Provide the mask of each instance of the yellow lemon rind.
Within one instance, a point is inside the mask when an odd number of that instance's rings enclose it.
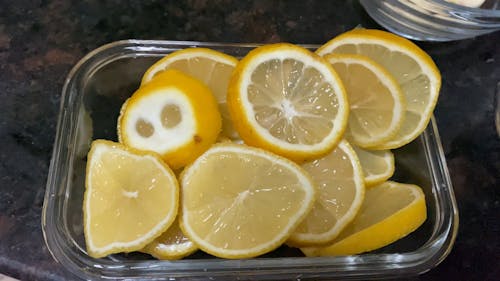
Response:
[[[121,134],[121,124],[123,117],[125,111],[129,100],[131,98],[127,98],[120,108],[120,112],[118,117],[117,120],[117,138],[119,143],[123,143],[122,137]]]

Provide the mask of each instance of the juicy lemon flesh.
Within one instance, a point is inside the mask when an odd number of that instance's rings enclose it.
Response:
[[[188,238],[184,234],[180,229],[178,220],[176,219],[172,225],[163,233],[152,242],[145,247],[142,251],[150,254],[159,259],[178,259],[190,254],[197,249],[196,245]]]
[[[393,109],[395,106],[395,101],[390,90],[373,72],[362,65],[353,63],[349,64],[335,61],[332,65],[341,78],[347,90],[350,108],[349,122],[346,132],[346,138],[352,140],[357,140],[356,135],[368,140],[386,133],[387,127],[391,125],[394,114]]]
[[[391,177],[394,172],[394,156],[390,150],[367,150],[354,146],[353,147],[360,161],[365,177],[366,185],[370,186],[384,181]]]
[[[313,144],[320,143],[331,131],[333,127],[332,121],[338,113],[339,104],[332,86],[327,82],[319,71],[306,65],[300,61],[289,58],[284,60],[274,59],[263,62],[255,69],[251,76],[251,81],[248,86],[248,98],[254,110],[257,123],[268,130],[270,134],[274,137],[292,144]]]
[[[204,251],[216,256],[226,258],[250,258],[273,250],[284,242],[312,207],[315,197],[315,188],[312,181],[305,171],[289,160],[259,149],[237,144],[221,143],[214,146],[183,172],[181,179],[183,190],[181,225],[183,232]]]
[[[159,221],[172,211],[172,205],[168,204],[170,194],[168,187],[173,185],[172,181],[150,156],[137,156],[124,151],[112,150],[103,150],[98,158],[93,160],[90,170],[91,176],[88,185],[91,191],[86,209],[93,245],[98,248],[103,248],[115,242],[120,242],[124,243],[134,241],[149,233],[152,229],[156,227]]]
[[[167,67],[167,69],[176,69],[193,77],[207,85],[212,92],[218,102],[218,106],[222,119],[222,135],[233,138],[237,138],[238,136],[232,125],[226,101],[227,89],[231,75],[234,69],[234,65],[223,63],[207,57],[195,56],[195,57],[177,60],[171,63]],[[160,73],[161,72],[156,72],[153,77]]]
[[[310,238],[310,242],[324,243],[332,240],[355,215],[361,204],[364,192],[364,187],[362,183],[362,177],[361,168],[354,158],[352,153],[349,155],[346,149],[351,149],[344,140],[339,146],[326,156],[316,160],[302,164],[301,167],[309,173],[318,187],[318,196],[312,209],[306,217],[296,229],[294,234],[307,234]],[[306,239],[296,238],[297,243],[307,243]],[[333,233],[332,228],[336,228]],[[322,237],[325,233],[327,237]],[[294,239],[292,235],[292,244]],[[349,213],[349,217],[345,216]]]
[[[413,134],[416,127],[421,121],[422,116],[422,112],[426,111],[428,104],[432,102],[430,99],[430,94],[422,94],[422,92],[430,92],[430,82],[429,78],[422,70],[420,66],[415,60],[404,53],[386,48],[380,45],[361,43],[359,44],[346,44],[335,48],[335,53],[354,54],[361,54],[369,57],[380,64],[390,72],[399,84],[406,99],[406,107],[405,118],[402,125],[395,138],[398,139]]]
[[[393,186],[386,184],[381,186],[376,187],[366,190],[365,195],[364,203],[363,203],[355,220],[345,228],[335,240],[339,241],[355,233],[357,233],[389,217],[398,211],[406,207],[415,200],[415,194],[406,188],[400,188],[397,186]],[[384,190],[380,191],[382,187]]]
[[[297,213],[301,208],[301,202],[305,196],[297,177],[281,167],[266,160],[235,153],[225,153],[223,162],[218,155],[210,155],[205,161],[204,167],[195,172],[196,174],[190,178],[189,186],[197,186],[196,194],[187,194],[184,203],[186,209],[190,210],[189,216],[200,218],[199,223],[190,225],[195,232],[206,234],[203,238],[213,245],[220,248],[227,248],[230,244],[232,249],[241,249],[252,248],[268,242],[271,236],[282,231],[289,223],[288,218]],[[241,167],[243,165],[247,169],[231,169],[231,167]],[[217,178],[213,175],[222,175]],[[216,198],[211,200],[206,198]],[[211,235],[215,233],[219,235]]]
[[[168,66],[170,68],[176,69],[190,75],[206,84],[212,91],[218,101],[225,101],[227,93],[227,86],[234,67],[235,66],[215,61],[212,59],[201,57],[194,57],[194,58],[175,61]]]

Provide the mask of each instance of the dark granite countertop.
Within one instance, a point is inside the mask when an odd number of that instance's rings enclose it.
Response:
[[[74,278],[52,259],[44,243],[40,225],[42,205],[55,131],[62,85],[71,67],[86,53],[106,43],[129,38],[233,42],[287,42],[320,44],[340,33],[358,25],[379,28],[362,9],[357,1],[266,1],[201,0],[181,1],[107,1],[21,0],[17,1],[0,1],[0,257],[0,273],[24,280],[65,280]],[[441,264],[427,273],[410,280],[500,280],[500,139],[496,132],[494,118],[495,91],[500,90],[500,32],[473,39],[448,43],[419,43],[433,58],[442,72],[443,82],[441,95],[435,113],[460,213],[460,228],[453,251]]]

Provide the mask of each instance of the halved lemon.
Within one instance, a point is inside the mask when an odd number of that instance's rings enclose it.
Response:
[[[333,151],[319,159],[308,162],[301,165],[311,176],[318,187],[318,195],[312,209],[295,230],[287,242],[290,245],[300,246],[324,244],[333,240],[342,230],[345,226],[353,220],[359,209],[363,200],[365,191],[363,174],[361,166],[355,152],[347,141],[343,140],[339,144]]]
[[[176,69],[199,80],[208,86],[216,98],[222,118],[222,135],[233,139],[238,137],[237,133],[232,125],[226,103],[227,91],[229,80],[234,69],[238,61],[235,57],[213,50],[206,48],[189,48],[177,51],[166,56],[157,62],[148,69],[143,76],[141,83],[142,86],[152,80],[154,76],[163,71],[169,69]]]
[[[344,88],[338,76],[330,65],[323,59],[311,52],[301,47],[290,44],[281,43],[258,47],[247,54],[238,64],[230,81],[227,100],[229,109],[234,126],[245,143],[262,148],[297,161],[302,161],[316,158],[329,152],[340,140],[346,127],[349,110]]]
[[[362,147],[371,147],[383,144],[390,139],[395,136],[403,121],[406,104],[401,90],[398,84],[391,74],[376,62],[365,56],[360,55],[340,54],[330,54],[324,57],[333,67],[340,77],[346,90],[350,108],[349,120],[345,134],[345,138],[355,145]]]
[[[221,119],[216,101],[210,90],[201,82],[176,70],[167,70],[156,75],[154,79],[140,88],[124,103],[118,121],[118,134],[120,142],[126,145],[137,149],[156,152],[160,154],[170,167],[178,169],[192,162],[215,142],[221,128]]]
[[[429,121],[438,99],[441,82],[440,72],[429,55],[409,40],[385,31],[358,28],[344,33],[336,37],[319,48],[316,52],[322,56],[333,53],[350,54],[359,54],[367,56],[381,65],[391,73],[401,87],[407,103],[404,120],[395,137],[381,145],[373,147],[380,150],[398,148],[410,142],[419,136],[426,127]]]
[[[352,255],[374,250],[387,245],[407,235],[417,229],[426,220],[426,210],[425,197],[421,188],[415,185],[399,183],[388,181],[373,187],[366,190],[364,201],[358,214],[355,218],[340,234],[330,245],[323,247],[305,248],[300,249],[308,256]]]
[[[97,140],[92,143],[91,149],[88,155],[84,200],[83,204],[84,226],[84,233],[88,255],[96,258],[103,257],[112,253],[138,251],[165,231],[173,222],[177,213],[179,192],[178,183],[172,171],[156,154],[138,151],[110,141]]]
[[[184,235],[179,226],[178,220],[176,219],[169,228],[152,242],[147,245],[141,251],[149,254],[158,259],[175,260],[180,259],[193,253],[198,249],[196,245]]]
[[[185,169],[181,176],[182,195],[181,228],[186,235],[204,251],[218,257],[229,258],[250,258],[269,252],[282,244],[311,209],[315,198],[315,187],[309,175],[298,165],[287,159],[257,148],[231,143],[220,143],[213,146],[196,160],[193,164]]]
[[[363,171],[365,179],[365,183],[366,187],[370,187],[381,183],[387,180],[394,174],[395,168],[395,164],[394,157],[393,153],[389,150],[370,150],[364,149],[356,146],[352,146],[357,155],[360,161]]]

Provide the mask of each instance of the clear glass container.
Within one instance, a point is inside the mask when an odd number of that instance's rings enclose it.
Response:
[[[417,184],[422,187],[426,195],[428,218],[420,228],[406,237],[388,246],[373,252],[351,256],[307,258],[299,250],[283,246],[273,252],[254,259],[230,260],[215,258],[200,251],[182,260],[174,261],[156,260],[145,254],[136,253],[112,255],[101,259],[95,259],[88,256],[85,251],[82,221],[82,199],[84,191],[86,157],[91,140],[99,138],[116,140],[116,123],[121,105],[139,86],[141,77],[145,70],[161,57],[174,51],[188,47],[208,47],[240,58],[258,45],[250,44],[225,44],[190,42],[129,40],[112,43],[96,49],[83,58],[73,69],[66,80],[62,93],[60,113],[52,158],[49,172],[42,217],[42,227],[46,243],[53,257],[78,278],[95,280],[102,279],[170,280],[174,279],[205,280],[211,278],[219,280],[237,280],[320,279],[345,278],[362,280],[416,275],[427,271],[442,261],[451,250],[458,229],[458,212],[434,118],[422,135],[412,143],[395,151],[396,163],[396,173],[392,178],[397,181]],[[318,46],[304,46],[312,50]]]
[[[411,39],[426,41],[449,41],[470,38],[495,31],[500,29],[500,0],[487,0],[478,8],[471,8],[440,0],[360,0],[361,4],[372,18],[381,25],[392,32]]]

